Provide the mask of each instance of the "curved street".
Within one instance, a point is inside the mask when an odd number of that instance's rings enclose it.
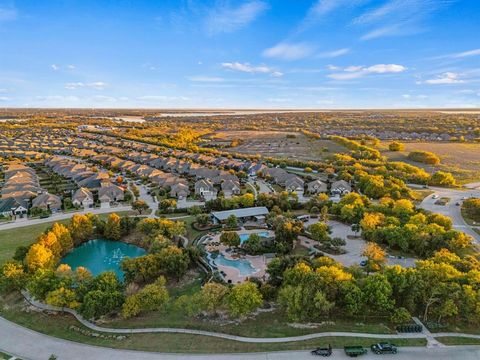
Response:
[[[434,191],[434,193],[426,197],[419,206],[423,209],[449,216],[453,222],[453,227],[457,230],[464,232],[469,235],[472,236],[476,243],[480,245],[480,234],[473,230],[471,226],[466,223],[461,214],[461,205],[464,198],[475,197],[480,198],[480,190],[476,189],[470,189],[462,190],[445,188],[435,187],[430,187],[430,190]],[[445,205],[438,205],[434,203],[441,197],[450,198],[449,202]],[[433,198],[436,194],[439,197]]]

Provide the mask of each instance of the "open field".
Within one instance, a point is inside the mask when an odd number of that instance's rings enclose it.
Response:
[[[319,160],[327,157],[337,152],[343,152],[347,151],[345,148],[329,140],[317,140],[309,138],[302,134],[297,132],[269,131],[225,131],[216,133],[210,138],[214,141],[225,142],[235,140],[242,140],[239,146],[227,148],[227,151],[249,154],[259,154],[265,156],[273,156],[283,158],[287,158],[305,160]]]
[[[480,180],[480,144],[465,143],[421,142],[405,142],[405,151],[399,152],[393,152],[388,150],[388,146],[389,142],[384,142],[381,146],[381,150],[383,154],[393,161],[402,161],[423,168],[429,172],[433,172],[440,170],[450,172],[455,176],[460,183],[466,183]],[[433,152],[439,156],[441,160],[440,164],[436,166],[428,165],[410,161],[407,157],[410,152],[416,150]]]

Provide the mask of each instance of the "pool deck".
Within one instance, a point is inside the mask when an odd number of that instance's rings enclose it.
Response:
[[[266,270],[268,262],[264,255],[239,255],[231,252],[227,252],[228,246],[221,244],[220,239],[221,232],[213,236],[211,240],[206,243],[205,250],[210,253],[216,251],[220,253],[227,259],[233,260],[240,259],[248,260],[257,271],[255,273],[248,275],[241,275],[239,270],[234,267],[221,265],[217,265],[218,269],[226,274],[224,277],[228,283],[229,279],[231,283],[240,283],[245,281],[249,278],[264,278],[266,274]],[[268,232],[272,237],[274,234],[272,230],[266,230],[254,229],[252,230],[241,230],[237,232],[240,234],[249,234],[263,232]]]

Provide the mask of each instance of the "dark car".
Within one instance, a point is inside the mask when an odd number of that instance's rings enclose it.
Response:
[[[388,343],[378,343],[370,346],[373,353],[378,354],[396,354],[397,352],[397,348],[395,345]]]
[[[330,344],[329,345],[329,346],[325,348],[318,348],[314,350],[311,351],[311,354],[317,356],[322,356],[327,357],[331,356],[332,352],[332,348]]]

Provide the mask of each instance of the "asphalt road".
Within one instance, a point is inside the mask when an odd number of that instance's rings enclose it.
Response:
[[[235,360],[239,359],[250,360],[301,360],[315,358],[307,351],[299,351],[241,354],[210,354],[206,355],[194,354],[164,354],[112,349],[87,345],[64,340],[48,336],[22,327],[0,317],[0,350],[13,354],[27,360],[46,360],[54,353],[59,360],[138,360],[183,360],[187,359],[206,360]],[[429,360],[448,360],[452,359],[473,360],[480,360],[480,347],[463,346],[461,347],[442,347],[434,348],[418,347],[400,348],[399,353],[393,357],[398,360],[416,359]],[[334,350],[333,359],[348,359],[342,350]],[[361,359],[379,359],[379,355],[367,354]]]
[[[421,208],[448,216],[452,219],[454,228],[467,234],[473,237],[476,243],[480,245],[480,235],[471,228],[464,220],[461,214],[461,204],[464,197],[475,197],[480,198],[480,190],[476,189],[472,189],[464,190],[430,187],[430,190],[434,191],[434,194],[430,195],[423,200],[420,205]],[[450,198],[448,205],[436,205],[435,202],[442,197]],[[433,195],[438,195],[438,198],[434,199]],[[460,205],[456,206],[457,202]]]
[[[16,221],[12,222],[4,223],[0,224],[0,231],[3,230],[33,225],[51,222],[71,218],[75,214],[84,214],[88,213],[99,214],[128,211],[131,210],[131,206],[130,205],[126,206],[122,206],[105,208],[99,208],[89,209],[80,211],[65,213],[60,213],[54,214],[48,218],[28,219],[20,219]]]

